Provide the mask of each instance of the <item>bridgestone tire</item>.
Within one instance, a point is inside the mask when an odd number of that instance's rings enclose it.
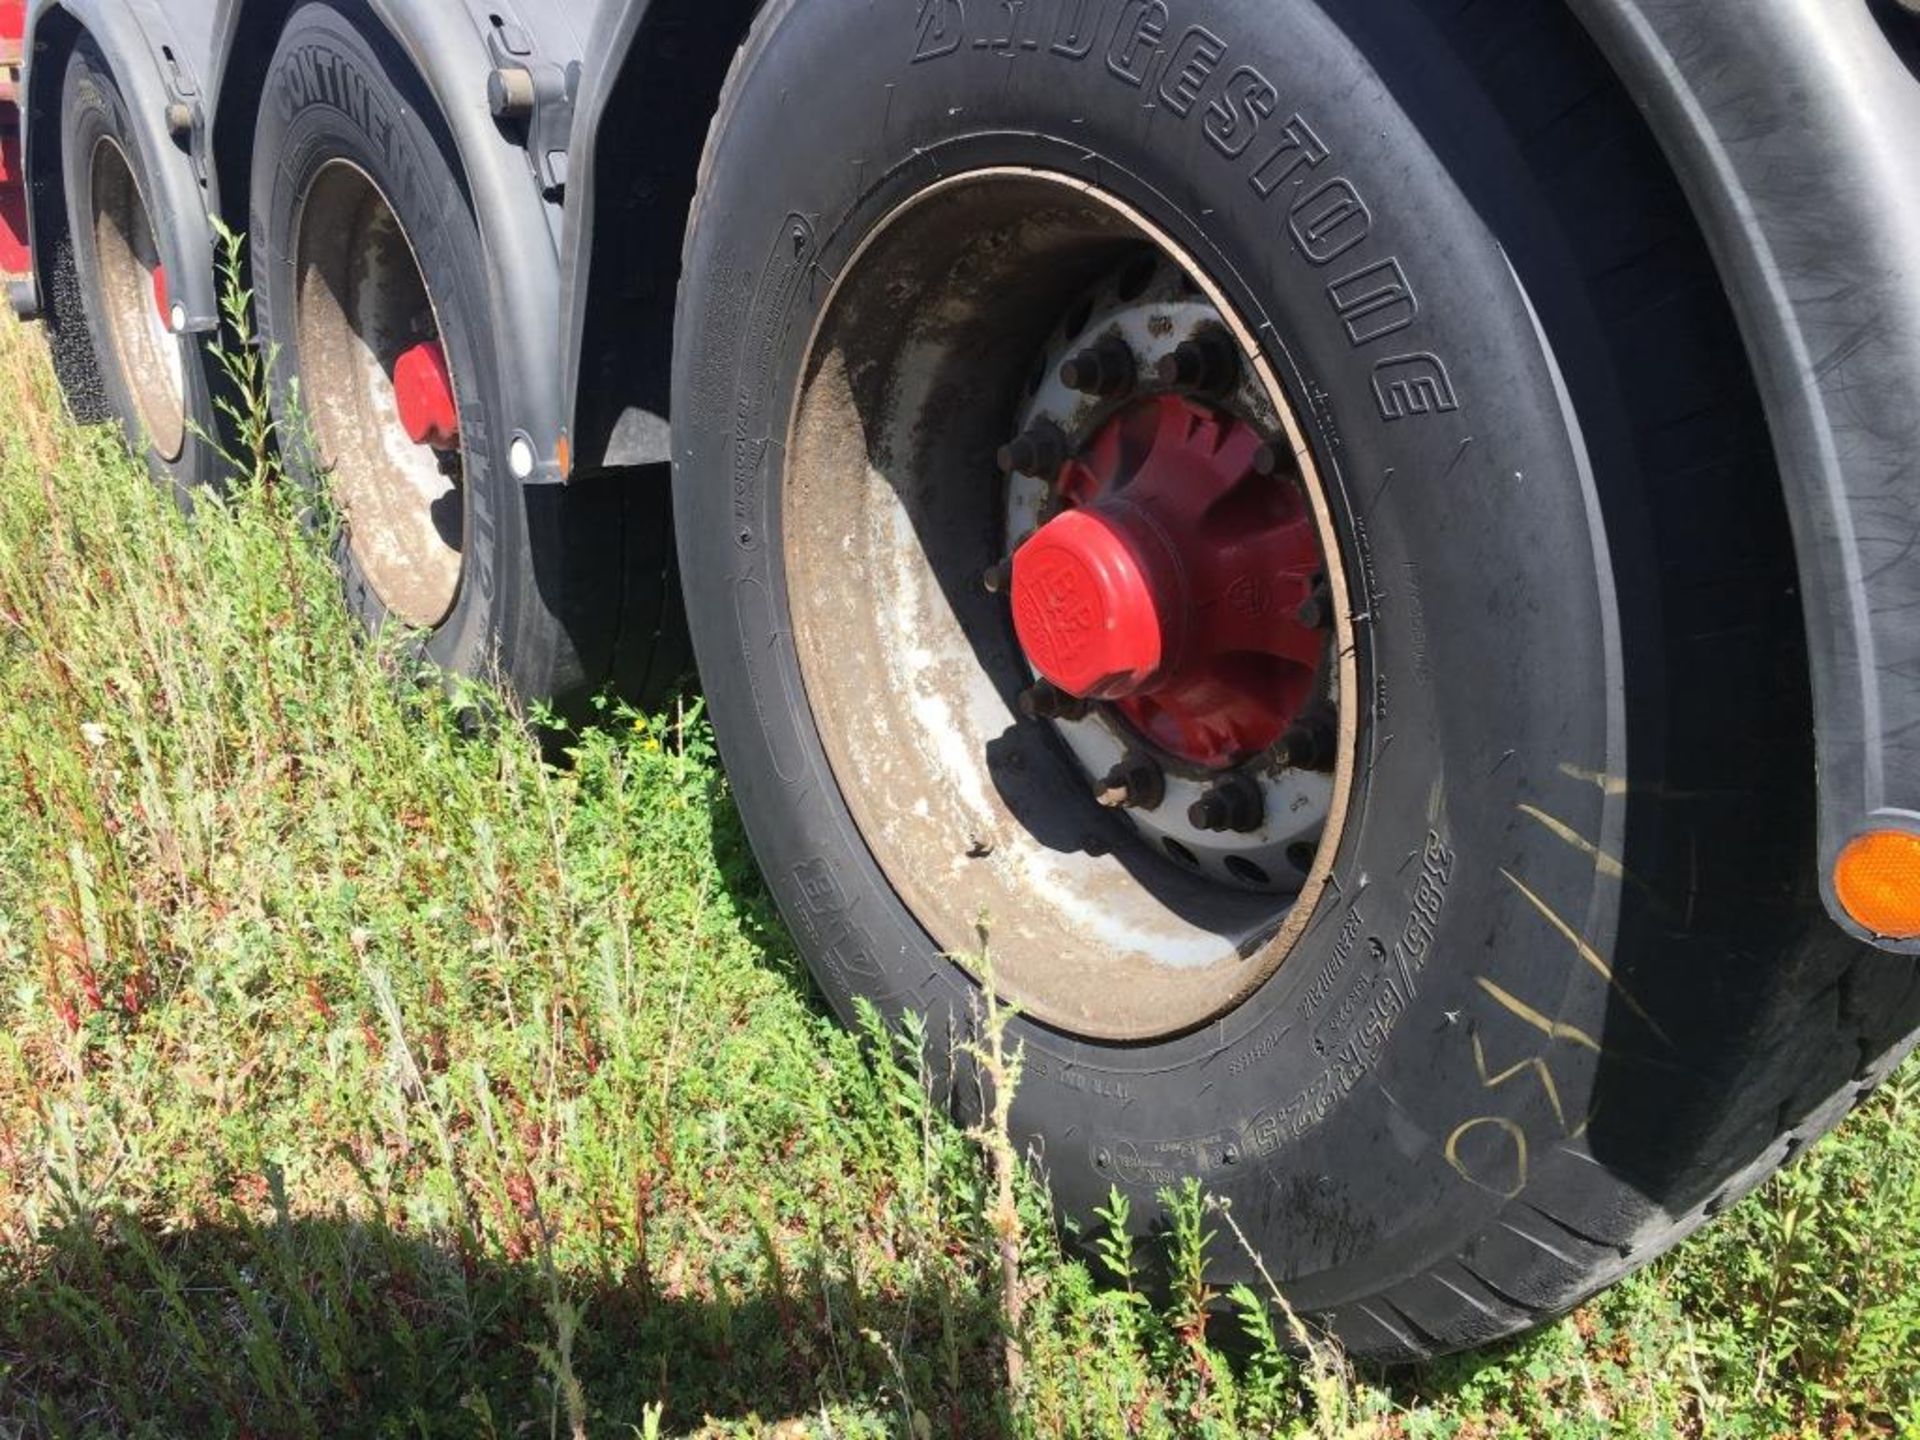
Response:
[[[738,56],[712,131],[685,252],[675,370],[676,511],[695,647],[728,772],[759,860],[826,997],[844,1016],[858,997],[964,1032],[975,989],[897,897],[863,839],[816,729],[793,636],[782,556],[782,449],[805,352],[830,290],[882,216],[938,180],[989,165],[1060,171],[1116,194],[1197,255],[1262,336],[1304,415],[1342,533],[1366,697],[1359,780],[1329,899],[1273,979],[1214,1023],[1148,1044],[1108,1045],[1016,1019],[1026,1072],[1013,1115],[1021,1146],[1034,1142],[1063,1211],[1084,1221],[1117,1185],[1143,1230],[1161,1222],[1157,1193],[1191,1175],[1224,1198],[1290,1296],[1360,1355],[1398,1361],[1486,1342],[1553,1316],[1660,1253],[1835,1123],[1911,1046],[1920,1008],[1913,963],[1854,945],[1823,917],[1816,890],[1809,707],[1790,545],[1762,416],[1712,266],[1654,143],[1587,40],[1561,8],[1288,3],[972,6],[946,0],[876,10],[858,0],[775,0]],[[1288,222],[1334,176],[1358,203],[1352,249],[1316,265]],[[1326,156],[1266,194],[1250,178],[1306,135]],[[1389,281],[1408,299],[1395,317],[1343,301]],[[1254,1279],[1248,1258],[1221,1245],[1217,1278]],[[996,402],[1010,424],[1023,376]]]
[[[108,285],[94,222],[95,157],[104,146],[116,147],[151,230],[153,185],[121,91],[104,56],[90,39],[81,38],[67,65],[60,119],[65,188],[75,276],[107,410],[122,429],[131,453],[146,462],[155,479],[187,504],[194,490],[221,482],[224,463],[208,437],[219,435],[219,418],[214,403],[218,371],[210,349],[218,337],[193,335],[173,338],[179,360],[181,410],[178,432],[159,444],[135,396],[136,384],[107,308]]]
[[[270,64],[255,139],[252,186],[256,284],[263,335],[276,354],[274,404],[284,452],[296,474],[311,485],[321,482],[301,410],[319,401],[308,377],[297,405],[294,386],[305,370],[295,315],[296,217],[315,176],[332,161],[349,161],[374,182],[404,229],[433,305],[454,381],[465,472],[466,546],[458,590],[450,610],[425,638],[425,656],[446,672],[499,682],[522,700],[548,703],[569,718],[587,718],[593,697],[604,690],[644,702],[657,699],[684,671],[684,654],[665,477],[621,477],[525,487],[508,473],[509,438],[493,418],[501,412],[498,336],[489,320],[489,275],[469,197],[458,175],[451,140],[425,87],[399,48],[362,10],[315,3],[293,12]],[[375,630],[389,618],[345,535],[336,553],[349,604]]]

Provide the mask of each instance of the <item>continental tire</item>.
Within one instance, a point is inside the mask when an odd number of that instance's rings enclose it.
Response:
[[[579,717],[602,688],[651,699],[680,671],[665,485],[617,479],[563,486],[523,486],[509,472],[510,435],[502,433],[498,336],[489,318],[489,271],[449,137],[422,82],[387,33],[360,8],[307,3],[291,14],[270,65],[254,144],[252,230],[262,331],[276,356],[275,412],[288,462],[308,484],[327,479],[343,518],[337,558],[349,602],[372,628],[400,622],[422,635],[425,655],[445,671],[503,682],[511,692]]]
[[[1920,1010],[1912,964],[1853,945],[1823,918],[1815,887],[1809,709],[1788,536],[1762,418],[1714,272],[1648,132],[1562,10],[1223,1],[1205,7],[1118,0],[1011,7],[789,0],[769,5],[736,62],[711,135],[685,253],[675,364],[676,512],[696,652],[732,785],[763,869],[830,1003],[925,1012],[954,1035],[973,1023],[979,919],[1027,1061],[1014,1115],[1066,1213],[1084,1221],[1116,1185],[1150,1229],[1160,1191],[1191,1176],[1225,1199],[1291,1297],[1362,1356],[1407,1360],[1531,1327],[1661,1252],[1832,1124],[1909,1047]],[[1333,628],[1311,694],[1267,688],[1241,738],[1319,705],[1326,747],[1288,742],[1222,773],[1192,687],[1147,692],[1157,644],[1197,645],[1229,680],[1307,622]],[[1222,569],[1213,579],[1087,580],[1144,484],[1159,527],[1114,574],[1164,551]],[[1179,533],[1177,472],[1239,499]],[[1235,571],[1241,536],[1289,527],[1271,575]],[[1312,592],[1301,517],[1314,520],[1329,591]],[[1148,413],[1178,418],[1165,464],[1144,440]],[[1088,758],[1131,734],[1131,755],[1105,776]],[[1294,806],[1319,828],[1275,853]],[[1249,1260],[1221,1246],[1219,1279],[1252,1279]],[[1084,661],[1085,690],[1035,685]]]
[[[195,489],[221,480],[221,460],[209,437],[217,434],[213,361],[208,352],[209,338],[173,332],[172,308],[147,198],[155,192],[117,81],[95,43],[83,37],[68,62],[60,118],[68,214],[78,286],[108,408],[124,432],[130,450],[145,461],[156,479],[185,501]]]

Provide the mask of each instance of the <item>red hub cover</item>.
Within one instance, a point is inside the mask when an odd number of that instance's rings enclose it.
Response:
[[[459,446],[459,422],[452,381],[442,345],[436,340],[420,343],[403,352],[396,360],[392,376],[400,422],[414,443],[427,445],[437,450],[454,450]]]
[[[1312,517],[1298,488],[1283,476],[1256,473],[1261,437],[1248,425],[1183,397],[1162,394],[1140,401],[1113,417],[1062,470],[1057,487],[1067,508],[1027,539],[1013,557],[1011,600],[1016,633],[1034,670],[1070,695],[1112,702],[1145,737],[1168,753],[1210,767],[1232,767],[1274,744],[1309,701],[1325,651],[1325,635],[1298,618],[1324,566]]]
[[[167,327],[172,328],[170,295],[165,264],[156,264],[151,274],[152,293],[158,313],[162,321]]]

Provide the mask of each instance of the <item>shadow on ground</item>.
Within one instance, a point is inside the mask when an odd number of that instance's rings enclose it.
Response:
[[[648,1404],[664,1405],[663,1433],[682,1433],[711,1419],[766,1423],[817,1413],[822,1403],[872,1416],[890,1433],[911,1425],[898,1396],[909,1379],[935,1433],[984,1436],[1000,1429],[995,1357],[978,1343],[994,1326],[983,1296],[866,1294],[838,1277],[781,1276],[782,1286],[701,1285],[705,1296],[675,1295],[648,1274],[554,1277],[539,1262],[517,1263],[350,1220],[299,1220],[242,1228],[209,1226],[168,1234],[124,1216],[50,1231],[32,1272],[11,1274],[0,1302],[0,1421],[7,1434],[147,1434],[173,1436],[497,1435],[571,1432],[568,1392],[576,1383],[588,1433],[636,1433]]]

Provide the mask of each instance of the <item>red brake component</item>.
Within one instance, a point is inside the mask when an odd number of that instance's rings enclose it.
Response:
[[[23,275],[32,269],[28,238],[25,183],[20,151],[19,79],[21,74],[25,11],[23,0],[0,0],[0,274]]]
[[[420,343],[403,352],[394,363],[393,380],[400,423],[414,442],[440,450],[454,450],[459,446],[459,421],[451,377],[442,345],[437,340]]]
[[[151,285],[156,308],[164,325],[171,329],[171,313],[170,294],[165,266],[157,263],[151,273]]]
[[[1326,636],[1297,617],[1324,567],[1313,520],[1298,489],[1283,477],[1257,475],[1253,465],[1262,440],[1248,425],[1182,397],[1162,394],[1140,401],[1111,418],[1061,473],[1058,490],[1069,507],[1030,537],[1014,554],[1011,599],[1016,632],[1029,661],[1043,677],[1071,695],[1111,702],[1153,743],[1171,754],[1210,767],[1226,769],[1273,745],[1307,704],[1326,649]]]
[[[0,274],[23,275],[32,269],[31,253],[28,244],[29,228],[26,209],[24,173],[22,168],[17,120],[10,115],[0,115]],[[4,57],[0,56],[0,69],[5,67]],[[7,103],[0,99],[0,109]]]

